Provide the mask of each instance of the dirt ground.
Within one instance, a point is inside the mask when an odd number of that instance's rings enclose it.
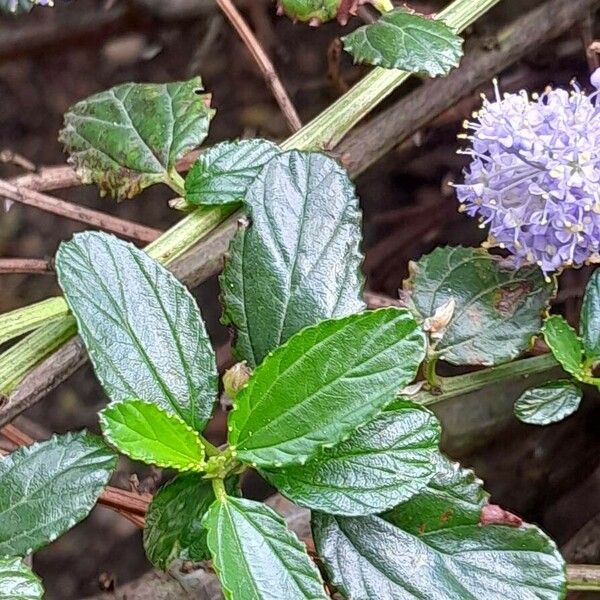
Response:
[[[100,21],[78,35],[77,27],[103,14],[108,3],[97,0],[75,0],[51,10],[38,9],[19,19],[0,18],[0,148],[18,152],[36,165],[62,164],[65,158],[57,138],[65,110],[75,101],[124,81],[178,81],[200,73],[217,111],[207,145],[228,138],[261,136],[281,141],[288,133],[283,118],[241,42],[216,8],[191,17],[173,16],[164,21],[148,10],[136,9],[107,26]],[[587,397],[580,412],[563,422],[543,429],[524,425],[507,415],[489,431],[450,434],[446,444],[452,454],[477,470],[491,492],[493,501],[542,526],[562,546],[600,510],[600,405],[597,397]],[[366,271],[369,289],[396,297],[409,261],[441,244],[477,245],[484,237],[474,221],[456,213],[456,202],[446,182],[459,179],[464,159],[456,154],[456,136],[464,115],[459,108],[439,125],[422,129],[411,150],[392,151],[356,181],[364,212]],[[88,520],[34,557],[34,568],[43,577],[49,599],[70,600],[98,592],[100,583],[129,581],[149,568],[141,547],[141,534],[135,527],[108,509],[97,508]],[[335,24],[313,29],[276,17],[270,0],[238,2],[274,62],[303,122],[310,120],[367,71],[343,56],[339,62],[331,59],[330,45],[342,30]],[[586,83],[588,66],[578,30],[565,37],[546,44],[499,75],[507,92],[519,87],[542,88],[547,82],[566,87],[573,76]],[[89,368],[83,369],[25,415],[41,433],[82,428],[97,429],[96,413],[106,401]],[[0,257],[52,257],[60,242],[82,227],[26,206],[15,206],[8,212],[0,212]],[[170,191],[156,187],[134,200],[119,204],[100,198],[93,187],[56,192],[57,196],[166,230],[180,216],[166,206]],[[0,275],[0,312],[59,293],[54,276]],[[573,321],[578,313],[582,290],[589,273],[586,269],[563,276],[555,308]],[[216,280],[209,281],[195,291],[215,344],[225,343],[229,335],[220,324]],[[508,0],[476,27],[474,43],[482,44],[498,26],[539,2]],[[132,472],[143,482],[151,472],[123,461],[115,484],[126,486]],[[459,404],[445,415],[454,422],[476,424],[478,412]],[[262,498],[268,491],[259,480],[248,481],[249,494]],[[484,407],[503,391],[491,389],[477,399]],[[6,178],[21,172],[12,165],[0,164],[0,176]],[[436,2],[412,2],[422,10],[435,10]],[[43,26],[46,38],[31,33]],[[223,430],[212,429],[216,440],[222,438]],[[109,10],[127,6],[117,0]]]

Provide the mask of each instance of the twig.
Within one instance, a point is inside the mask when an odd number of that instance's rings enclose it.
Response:
[[[594,591],[600,591],[600,565],[590,565],[576,564],[574,565],[567,565],[568,590]]]
[[[159,230],[112,216],[78,205],[66,202],[42,193],[22,187],[18,187],[4,180],[0,180],[0,196],[24,204],[38,208],[57,215],[132,239],[148,243],[154,240],[162,234]]]
[[[265,80],[283,113],[289,127],[292,132],[298,131],[302,126],[300,119],[272,63],[253,33],[231,0],[217,0],[217,3],[239,35],[263,74]]]
[[[6,258],[0,258],[0,274],[51,274],[53,271],[50,261],[43,259]]]

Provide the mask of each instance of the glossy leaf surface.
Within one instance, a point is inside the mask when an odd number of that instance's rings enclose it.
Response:
[[[546,343],[550,348],[554,356],[561,365],[564,370],[578,378],[583,378],[585,375],[583,365],[583,345],[581,340],[575,331],[561,315],[552,315],[545,320],[542,330],[543,336]]]
[[[71,242],[61,244],[56,260],[59,281],[69,305],[77,320],[79,332],[86,346],[97,376],[111,400],[118,401],[141,398],[179,416],[194,429],[201,431],[211,414],[218,387],[215,357],[201,316],[191,294],[172,274],[142,251],[110,235],[89,232],[75,235]]]
[[[43,596],[44,592],[41,581],[21,559],[17,557],[0,558],[0,598],[3,600],[41,600]]]
[[[576,411],[582,398],[582,390],[576,385],[567,380],[558,380],[525,391],[515,403],[514,411],[519,420],[529,424],[544,425],[560,421]]]
[[[235,409],[229,414],[229,441],[236,449],[238,458],[245,462],[265,467],[278,467],[302,463],[324,446],[332,446],[346,437],[359,426],[367,422],[394,399],[396,393],[412,381],[424,356],[425,346],[424,334],[406,309],[387,308],[323,322],[303,330],[274,352],[254,371],[247,384],[237,395]]]
[[[293,151],[277,155],[268,162],[248,189],[245,199],[251,222],[248,228],[240,230],[234,238],[221,280],[222,293],[225,305],[224,322],[234,325],[237,335],[235,348],[238,358],[255,367],[273,350],[303,328],[329,318],[348,315],[363,310],[360,240],[360,212],[353,186],[346,173],[333,159],[321,154]]]
[[[581,312],[581,324],[580,326],[581,336],[586,358],[594,362],[600,361],[600,269],[596,269],[587,284]]]

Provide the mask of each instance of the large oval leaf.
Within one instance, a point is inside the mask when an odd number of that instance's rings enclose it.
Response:
[[[0,598],[3,600],[41,600],[44,594],[43,587],[39,578],[33,573],[29,567],[24,564],[20,558],[16,557],[13,558],[8,557],[4,558],[0,558]]]
[[[75,235],[72,241],[61,244],[56,259],[59,281],[69,305],[77,320],[79,332],[85,344],[98,377],[111,400],[118,401],[141,398],[177,415],[199,432],[211,414],[218,387],[215,357],[201,316],[191,294],[172,274],[142,251],[110,235],[87,232]]]
[[[223,586],[226,598],[232,600],[327,600],[322,581],[316,566],[312,563],[304,546],[287,527],[284,520],[270,508],[261,503],[226,496],[217,500],[210,508],[203,522],[207,530],[207,542],[212,556],[214,568]]]
[[[394,399],[396,392],[412,381],[425,353],[424,334],[405,309],[387,308],[323,322],[305,329],[271,354],[252,374],[247,385],[237,395],[234,408],[229,417],[229,440],[240,459],[250,464],[271,467],[303,463],[324,445],[332,446],[346,437],[358,426],[368,421]]]
[[[501,259],[480,248],[440,247],[411,266],[411,276],[404,284],[404,295],[416,313],[424,319],[433,316],[436,310],[453,299],[455,303],[454,312],[441,340],[436,344],[436,351],[441,358],[454,364],[494,365],[512,360],[528,348],[533,336],[539,332],[543,315],[554,292],[554,284],[546,282],[540,269],[534,265],[515,270],[504,266]]]
[[[262,471],[263,475],[284,494],[299,505],[333,514],[354,515],[366,515],[382,512],[409,498],[423,488],[434,473],[434,458],[438,451],[440,429],[436,418],[427,410],[407,402],[392,411],[386,411],[360,428],[347,440],[330,449],[325,449],[304,465],[296,465],[278,470]]]
[[[587,284],[581,312],[581,323],[580,328],[583,346],[585,351],[586,358],[591,361],[596,362],[600,361],[600,269],[596,269]]]
[[[108,481],[116,465],[116,457],[98,437],[83,433],[54,436],[49,440],[21,448],[0,460],[0,555],[15,555],[24,556],[54,540],[88,515]]]
[[[582,398],[582,390],[576,385],[567,380],[557,380],[525,391],[515,403],[514,411],[516,416],[522,421],[529,424],[544,425],[560,421],[576,411]]]
[[[208,96],[200,94],[202,83],[198,76],[188,81],[163,84],[145,83],[125,83],[94,95],[72,106],[65,115],[65,123],[59,137],[70,156],[70,160],[84,183],[96,183],[104,193],[108,192],[118,198],[130,198],[153,183],[164,182],[177,187],[180,183],[175,173],[175,161],[204,141],[214,111],[208,108]]]
[[[447,25],[442,21],[415,14],[404,9],[397,9],[383,14],[376,22],[362,26],[343,38],[344,49],[354,56],[355,62],[363,62],[388,68],[402,69],[411,72],[422,72],[433,76],[447,74],[452,67],[457,66],[462,54],[462,39]]]
[[[344,170],[332,159],[322,154],[293,151],[277,155],[269,161],[247,190],[245,204],[250,213],[251,225],[237,233],[230,247],[230,255],[221,278],[221,285],[225,306],[224,321],[234,326],[237,332],[236,349],[238,357],[254,367],[261,363],[267,354],[301,329],[325,319],[357,312],[365,307],[362,298],[363,275],[359,272],[363,256],[360,252],[360,214],[353,186]]]

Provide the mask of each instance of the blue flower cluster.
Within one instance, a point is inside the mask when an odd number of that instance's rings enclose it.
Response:
[[[455,186],[462,211],[480,218],[480,228],[489,225],[489,237],[486,246],[505,248],[512,253],[515,264],[537,263],[546,274],[569,266],[580,266],[585,263],[600,261],[600,107],[598,103],[598,91],[588,96],[575,83],[571,92],[561,89],[547,89],[543,94],[528,96],[526,92],[501,96],[495,81],[495,102],[484,99],[482,109],[474,115],[478,122],[464,122],[467,133],[458,137],[471,140],[471,147],[461,151],[473,157],[464,174],[464,184]],[[600,69],[590,79],[595,88],[600,89]]]

